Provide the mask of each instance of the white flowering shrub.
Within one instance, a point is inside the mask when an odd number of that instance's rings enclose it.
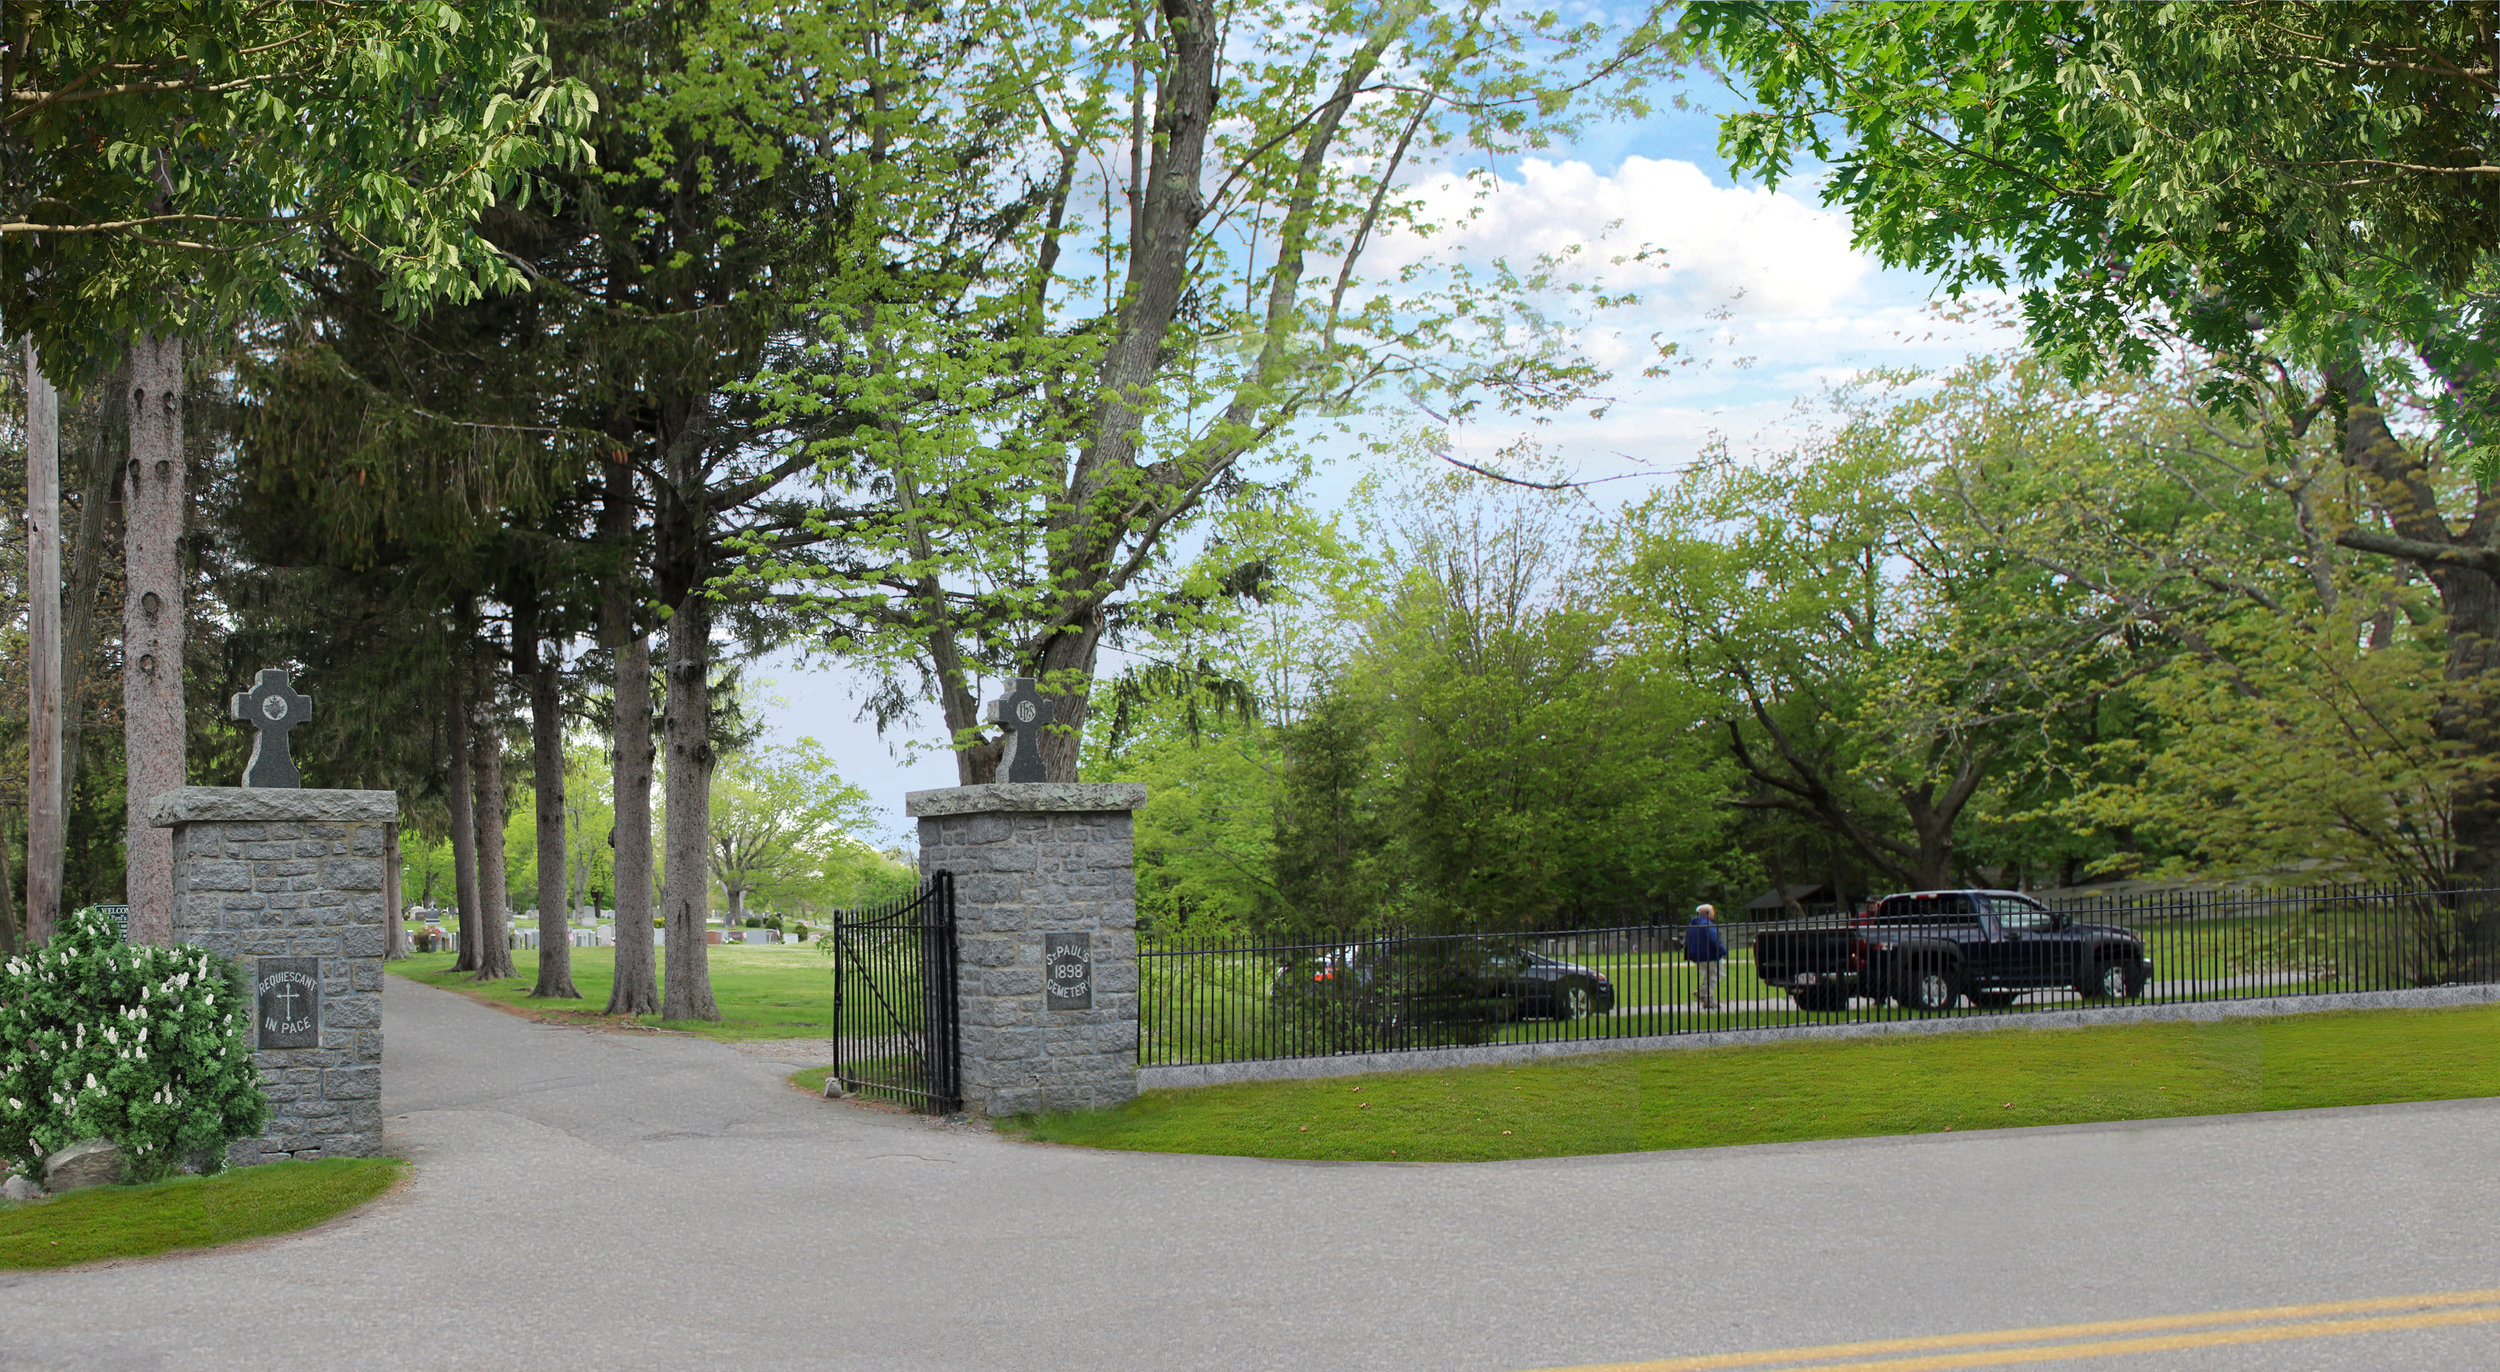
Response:
[[[14,1161],[34,1175],[46,1153],[97,1136],[121,1145],[139,1178],[158,1176],[187,1160],[212,1171],[221,1165],[227,1143],[259,1133],[269,1116],[250,1049],[251,1005],[221,957],[193,945],[166,947],[121,943],[110,918],[89,908],[67,918],[45,946],[0,962],[0,1162]]]

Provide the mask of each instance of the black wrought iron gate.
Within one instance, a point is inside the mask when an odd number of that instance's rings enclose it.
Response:
[[[885,906],[837,913],[826,938],[836,941],[834,1076],[842,1090],[892,1100],[929,1113],[956,1113],[962,1106],[957,947],[952,873],[929,874],[916,896]]]

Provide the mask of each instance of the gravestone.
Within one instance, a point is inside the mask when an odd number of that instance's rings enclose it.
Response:
[[[1137,1095],[1138,1018],[1132,813],[1147,797],[1143,785],[1035,780],[911,792],[905,810],[918,821],[921,871],[953,873],[958,931],[958,1003],[966,1108],[989,1115],[1114,1106]],[[1033,694],[1030,679],[1020,679],[988,715],[1011,728],[1007,758],[1039,765],[1038,740],[1050,721],[1050,705]]]
[[[262,672],[254,689],[233,697],[235,715],[259,731],[242,787],[183,787],[151,799],[150,823],[173,830],[173,936],[236,961],[252,995],[254,1059],[272,1112],[263,1136],[232,1145],[228,1160],[238,1166],[293,1157],[366,1156],[381,1151],[382,964],[391,909],[386,873],[393,860],[399,809],[395,792],[303,789],[288,748],[288,731],[311,717],[311,703],[274,670]]]

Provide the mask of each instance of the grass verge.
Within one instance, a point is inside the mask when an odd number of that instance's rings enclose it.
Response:
[[[1035,1140],[1115,1149],[1350,1161],[1479,1161],[2479,1097],[2500,1095],[2500,1004],[2452,1009],[2359,1011],[2225,1021],[1834,1040],[1585,1057],[1542,1063],[1153,1091],[1115,1110],[1011,1118],[999,1129]]]
[[[291,1161],[234,1169],[212,1177],[178,1177],[147,1185],[94,1187],[24,1204],[0,1202],[0,1270],[40,1269],[210,1247],[297,1231],[336,1217],[379,1196],[404,1176],[407,1164],[396,1157]]]
[[[744,1041],[832,1035],[833,982],[827,961],[810,945],[721,945],[708,948],[706,961],[716,1003],[725,1018],[719,1023],[640,1017],[631,1022],[727,1041]],[[514,952],[515,978],[478,984],[469,973],[453,973],[451,952],[419,953],[384,964],[390,973],[523,1011],[550,1021],[598,1027],[616,1025],[620,1019],[602,1013],[614,981],[613,948],[574,948],[570,971],[583,1000],[533,998],[538,953],[525,949]]]

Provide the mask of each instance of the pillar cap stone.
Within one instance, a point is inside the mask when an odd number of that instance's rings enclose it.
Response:
[[[1040,782],[1036,783],[1003,783],[914,791],[905,796],[906,815],[914,817],[996,813],[1062,812],[1129,812],[1141,808],[1147,800],[1147,786],[1137,783]]]
[[[192,822],[397,822],[400,813],[396,792],[385,790],[283,789],[228,787],[183,787],[156,796],[149,802],[148,817],[153,828]]]

